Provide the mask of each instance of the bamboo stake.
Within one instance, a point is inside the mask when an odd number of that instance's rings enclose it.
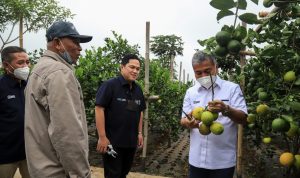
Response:
[[[183,84],[185,84],[185,69],[183,69]]]
[[[170,68],[170,76],[171,82],[173,80],[174,70],[174,62],[175,56],[173,55],[171,55]]]
[[[180,63],[179,77],[179,84],[183,83],[181,81],[182,65],[182,60]]]
[[[149,56],[149,52],[150,34],[150,22],[146,22],[146,37],[145,62],[145,94],[147,99],[149,96],[149,62],[150,64]],[[144,127],[144,144],[143,149],[142,156],[144,167],[145,169],[145,161],[147,149],[148,133],[148,126],[149,120],[148,116],[149,106],[149,101],[150,100],[146,99],[146,108],[144,112],[144,121],[143,119]]]
[[[243,177],[242,176],[243,170],[243,166],[242,159],[243,155],[242,151],[243,147],[243,125],[239,124],[238,127],[238,135],[237,158],[237,178]],[[242,72],[243,74],[244,70],[244,67],[246,63],[245,55],[241,55],[240,60],[240,64]],[[245,85],[245,80],[243,77],[240,81],[240,85],[243,92],[244,91]],[[246,28],[246,22],[245,24],[243,21],[242,26]]]

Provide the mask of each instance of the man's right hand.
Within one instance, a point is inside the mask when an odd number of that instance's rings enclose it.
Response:
[[[183,125],[183,126],[191,129],[194,128],[198,128],[199,126],[199,121],[198,121],[194,119],[190,120],[186,117],[183,117],[181,120],[181,125]]]
[[[103,153],[103,154],[107,152],[107,147],[110,143],[110,142],[106,136],[101,136],[103,137],[99,137],[96,150],[101,153]]]

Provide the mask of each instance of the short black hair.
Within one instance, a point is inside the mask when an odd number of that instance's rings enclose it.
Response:
[[[140,63],[140,60],[138,56],[134,54],[127,54],[122,58],[121,63],[123,65],[127,65],[125,64],[129,63],[129,60],[134,59],[138,60]]]
[[[13,58],[12,54],[16,53],[25,52],[26,54],[26,50],[23,48],[16,46],[9,46],[5,48],[1,51],[1,56],[2,62],[10,62],[14,59]]]

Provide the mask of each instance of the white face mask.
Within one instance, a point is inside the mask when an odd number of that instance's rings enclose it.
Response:
[[[30,70],[28,66],[26,66],[26,67],[14,69],[14,76],[19,79],[22,80],[27,80],[28,76],[29,76]]]
[[[197,79],[197,80],[201,85],[203,87],[207,89],[209,89],[212,85],[213,83],[215,86],[215,82],[217,77],[215,75],[211,75],[211,77],[209,76],[202,77]]]

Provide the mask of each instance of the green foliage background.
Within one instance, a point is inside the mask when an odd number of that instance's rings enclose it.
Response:
[[[138,46],[129,44],[127,40],[113,31],[113,38],[106,38],[104,47],[93,48],[85,51],[85,55],[79,59],[80,66],[79,64],[76,68],[76,74],[78,79],[82,86],[86,110],[89,126],[95,122],[94,108],[95,110],[95,98],[98,87],[104,81],[119,75],[120,60],[123,55],[127,53],[134,53],[139,55]],[[179,123],[180,117],[180,110],[185,92],[188,86],[189,85],[183,84],[179,85],[178,81],[171,81],[169,69],[163,67],[160,59],[150,60],[150,95],[159,95],[161,99],[157,102],[151,102],[149,105],[149,120],[150,130],[169,136],[169,138],[177,138],[181,128]],[[143,89],[144,86],[144,71],[143,58],[141,57],[142,61],[140,77],[137,81]]]

